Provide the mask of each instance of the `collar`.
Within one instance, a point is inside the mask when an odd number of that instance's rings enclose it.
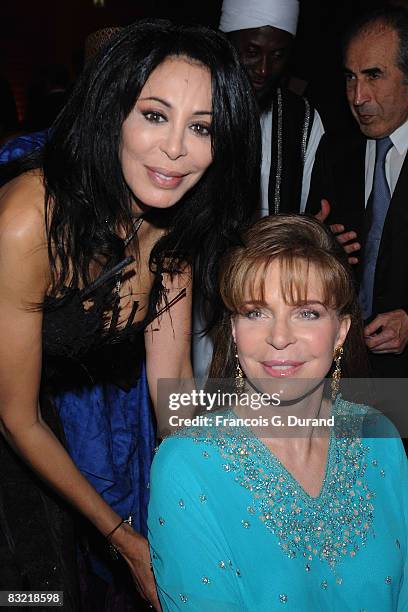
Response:
[[[398,128],[390,135],[390,139],[400,155],[404,155],[407,151],[408,147],[408,120]]]
[[[389,136],[391,140],[393,145],[401,156],[406,154],[408,147],[408,120],[407,120]],[[375,146],[375,139],[367,139],[371,146]]]

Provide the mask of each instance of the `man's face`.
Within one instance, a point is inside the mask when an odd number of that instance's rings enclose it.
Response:
[[[364,135],[370,138],[379,139],[388,136],[408,119],[408,87],[405,76],[397,65],[399,42],[399,36],[393,29],[377,26],[370,31],[359,34],[351,42],[345,54],[345,69],[347,98],[352,112]]]
[[[238,51],[242,63],[246,69],[259,103],[262,109],[262,102],[269,100],[271,95],[276,87],[286,68],[288,61],[293,40],[293,36],[288,32],[269,26],[236,31],[231,33],[231,39]]]

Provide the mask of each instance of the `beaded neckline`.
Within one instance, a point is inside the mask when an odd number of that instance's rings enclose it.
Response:
[[[301,495],[315,502],[322,502],[322,501],[326,494],[326,487],[328,476],[335,453],[335,445],[333,441],[334,437],[333,430],[331,428],[330,432],[328,449],[327,454],[325,471],[319,493],[317,496],[310,495],[297,480],[267,445],[259,438],[254,435],[253,443],[261,448],[260,452],[264,454],[264,460],[270,467],[274,467],[276,463],[295,487],[298,487]]]
[[[245,528],[249,528],[251,519],[256,517],[275,535],[282,550],[289,558],[302,558],[305,564],[305,571],[309,571],[314,561],[326,562],[333,571],[345,557],[354,557],[365,544],[372,531],[375,493],[369,489],[365,477],[367,447],[353,429],[361,427],[361,415],[366,413],[364,407],[351,405],[339,396],[333,407],[334,416],[347,417],[344,437],[339,437],[331,432],[325,476],[319,496],[315,497],[309,495],[277,458],[251,431],[240,427],[229,426],[217,431],[210,428],[191,429],[190,433],[198,444],[214,445],[222,458],[221,468],[233,477],[236,483],[246,489],[252,497],[252,504],[246,508],[248,519],[242,523]],[[356,425],[351,424],[353,412],[357,414]],[[176,435],[186,435],[185,431]]]

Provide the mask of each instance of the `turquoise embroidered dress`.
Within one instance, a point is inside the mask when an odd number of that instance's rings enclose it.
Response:
[[[153,462],[148,525],[153,566],[163,611],[182,610],[200,612],[255,612],[287,610],[299,612],[367,612],[408,611],[408,567],[407,563],[408,485],[407,461],[401,441],[387,420],[361,406],[353,405],[339,398],[332,409],[336,419],[335,433],[331,432],[325,478],[318,498],[309,496],[265,445],[246,428],[226,424],[222,429],[209,427],[185,429],[163,442]],[[376,437],[379,433],[393,437]]]

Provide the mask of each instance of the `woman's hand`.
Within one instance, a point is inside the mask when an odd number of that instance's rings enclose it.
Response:
[[[135,531],[127,524],[123,524],[115,533],[110,542],[116,547],[128,564],[137,588],[142,597],[148,601],[156,611],[161,612],[161,608],[157,593],[153,572],[151,568],[151,564],[149,548],[147,540]]]

